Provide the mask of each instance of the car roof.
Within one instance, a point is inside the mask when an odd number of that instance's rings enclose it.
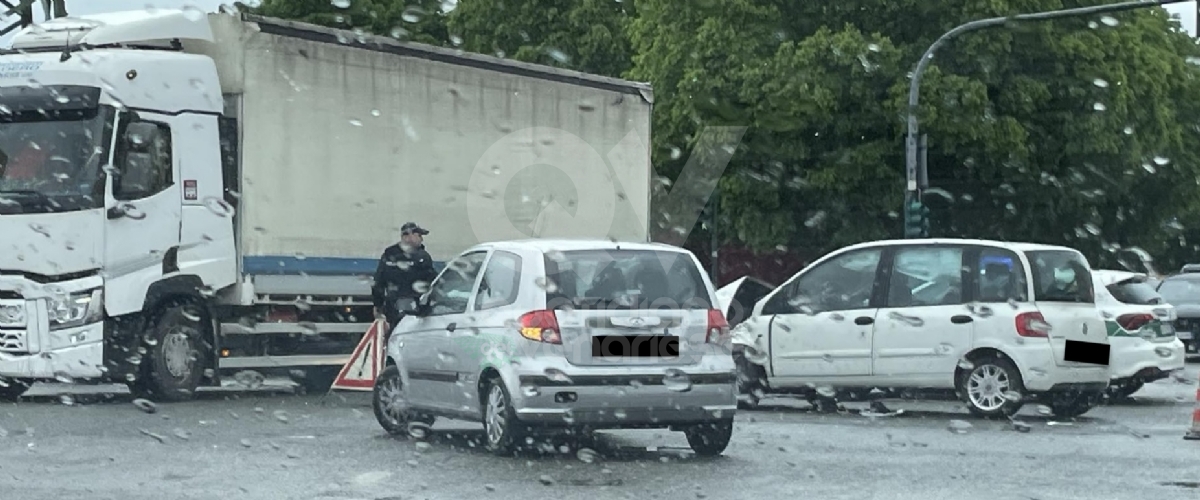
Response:
[[[1105,286],[1125,281],[1134,278],[1138,278],[1149,279],[1145,273],[1140,273],[1121,270],[1093,270],[1093,275],[1097,281]]]
[[[1069,247],[1043,244],[1020,242],[1009,242],[993,240],[974,239],[938,238],[922,238],[920,239],[901,239],[866,242],[850,246],[843,249],[869,248],[884,245],[911,245],[926,244],[945,245],[952,244],[986,246],[991,247],[1004,248],[1021,252],[1043,250],[1053,250],[1079,252]]]
[[[512,240],[484,243],[475,246],[470,250],[497,249],[517,252],[524,251],[534,251],[542,253],[587,250],[646,250],[688,253],[687,249],[660,243],[638,242],[616,242],[606,239],[580,239],[559,238],[555,239],[534,239]]]

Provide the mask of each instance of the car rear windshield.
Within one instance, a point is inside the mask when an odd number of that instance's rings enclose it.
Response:
[[[1167,303],[1174,304],[1200,304],[1200,280],[1193,277],[1175,277],[1164,280],[1159,286],[1157,292],[1164,298]]]
[[[1033,282],[1035,291],[1034,300],[1044,302],[1079,302],[1090,303],[1095,301],[1090,267],[1081,253],[1069,250],[1038,250],[1025,252],[1031,264]]]
[[[603,309],[712,309],[712,305],[705,279],[691,255],[683,252],[646,250],[586,250],[581,251],[551,252],[545,258],[547,279],[545,285],[548,308]]]
[[[1126,304],[1143,305],[1151,305],[1160,304],[1164,301],[1161,295],[1149,284],[1144,281],[1132,280],[1111,284],[1107,288],[1114,297],[1121,302]]]

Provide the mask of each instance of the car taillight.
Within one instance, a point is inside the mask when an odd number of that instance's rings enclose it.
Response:
[[[519,318],[520,330],[520,334],[524,337],[531,340],[553,344],[561,344],[562,342],[559,326],[554,312],[549,310],[539,310],[526,313]]]
[[[1116,320],[1119,325],[1126,330],[1132,332],[1139,330],[1154,319],[1154,315],[1146,313],[1131,313],[1119,316]]]
[[[1038,312],[1025,312],[1017,315],[1015,319],[1015,323],[1017,334],[1022,337],[1037,337],[1044,338],[1048,337],[1050,327],[1045,321],[1044,317]]]
[[[712,309],[708,310],[706,343],[723,344],[728,340],[730,330],[727,322],[722,312],[716,309]]]

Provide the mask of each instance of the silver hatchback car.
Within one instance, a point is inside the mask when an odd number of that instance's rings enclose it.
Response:
[[[486,449],[506,455],[521,447],[532,434],[548,431],[630,428],[666,428],[683,431],[698,455],[721,455],[730,440],[736,407],[735,376],[728,325],[717,305],[714,288],[691,252],[667,245],[573,240],[530,240],[480,244],[449,262],[420,300],[399,304],[406,315],[393,330],[386,349],[385,368],[375,382],[373,404],[378,422],[391,434],[405,434],[431,425],[438,416],[483,422]]]

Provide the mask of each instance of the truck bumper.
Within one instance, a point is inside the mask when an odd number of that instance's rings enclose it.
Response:
[[[28,331],[21,332],[29,347],[29,353],[15,353],[0,351],[0,376],[12,378],[33,379],[75,378],[84,379],[93,379],[103,377],[103,321],[92,324],[48,332]]]

